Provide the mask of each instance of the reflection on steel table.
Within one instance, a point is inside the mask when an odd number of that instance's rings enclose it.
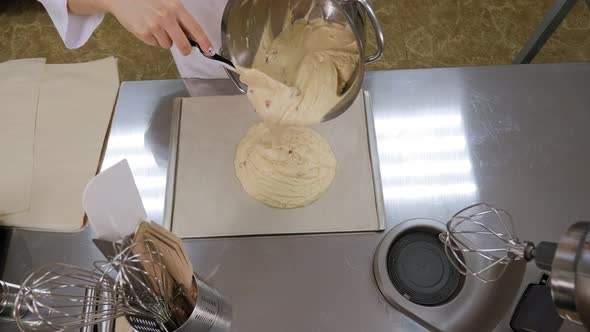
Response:
[[[587,152],[590,96],[590,63],[384,71],[367,73],[364,85],[372,97],[388,230],[407,218],[419,217],[441,219],[464,207],[479,201],[485,201],[510,211],[516,222],[517,233],[531,241],[556,241],[571,221],[587,219],[590,215],[587,199],[590,195],[590,156]],[[384,232],[346,235],[244,237],[240,238],[191,240],[185,242],[195,268],[206,280],[226,294],[236,313],[232,324],[236,331],[362,331],[383,332],[396,330],[423,331],[422,327],[391,307],[379,292],[372,272],[372,256]],[[128,159],[150,218],[161,222],[164,203],[167,163],[169,119],[173,97],[187,95],[235,94],[230,81],[195,81],[180,81],[124,82],[121,87],[103,167],[124,158]],[[18,281],[30,269],[52,261],[84,265],[101,255],[92,247],[88,230],[78,234],[55,234],[14,231],[8,251],[3,280]],[[535,281],[540,272],[529,265],[523,285]],[[496,331],[510,331],[507,322],[502,322]],[[571,332],[581,330],[566,326]]]

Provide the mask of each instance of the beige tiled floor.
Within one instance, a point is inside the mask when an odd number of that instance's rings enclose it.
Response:
[[[386,46],[385,55],[380,61],[370,65],[369,69],[389,69],[458,66],[498,64],[508,64],[540,22],[554,0],[371,0],[385,32]],[[145,45],[126,32],[112,16],[108,16],[86,46],[76,50],[66,50],[63,45],[42,6],[34,0],[3,0],[0,4],[0,62],[10,59],[28,57],[46,57],[51,62],[80,62],[112,55],[119,57],[122,80],[174,78],[178,75],[173,61],[168,51]],[[577,5],[536,58],[534,62],[590,61],[590,11],[582,0]],[[372,42],[372,35],[367,37]]]

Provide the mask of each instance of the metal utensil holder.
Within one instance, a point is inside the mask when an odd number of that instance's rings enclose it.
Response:
[[[232,310],[231,306],[219,292],[207,284],[196,275],[193,276],[197,286],[197,292],[196,303],[189,318],[179,328],[172,332],[178,332],[182,331],[191,332],[229,332],[231,323]],[[128,316],[127,319],[130,325],[138,332],[157,332],[162,330],[158,326],[153,324],[153,321],[140,317]]]
[[[13,316],[14,302],[16,295],[20,289],[20,286],[6,282],[0,280],[0,322],[13,322],[14,320]],[[20,316],[24,315],[25,311],[23,311],[19,313]]]
[[[219,292],[207,284],[195,275],[195,279],[197,286],[197,295],[196,304],[189,318],[178,330],[205,332],[227,332],[230,330],[232,310],[231,306]]]

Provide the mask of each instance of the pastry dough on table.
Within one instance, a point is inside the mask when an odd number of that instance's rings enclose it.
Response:
[[[34,229],[71,232],[79,230],[83,227],[84,213],[81,202],[83,190],[90,179],[96,174],[105,137],[118,91],[119,82],[116,58],[111,57],[87,63],[71,64],[56,64],[46,65],[40,90],[36,124],[31,204],[29,210],[24,212],[0,216],[0,225],[14,226]]]
[[[0,64],[0,190],[0,216],[12,213],[28,210],[30,203],[34,153],[34,138],[39,89],[45,65],[45,59],[24,59],[5,62]]]

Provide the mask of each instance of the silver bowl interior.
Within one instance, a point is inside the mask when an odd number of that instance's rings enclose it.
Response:
[[[334,118],[346,110],[353,102],[360,91],[362,80],[364,76],[364,67],[361,60],[363,52],[363,39],[356,29],[349,15],[338,2],[331,0],[298,0],[294,1],[260,0],[229,0],[225,9],[222,21],[222,43],[223,55],[230,59],[236,65],[248,68],[250,67],[259,48],[266,25],[270,23],[270,30],[273,37],[282,32],[287,18],[295,20],[303,18],[309,13],[309,19],[323,18],[329,21],[351,27],[356,36],[359,58],[359,62],[343,93],[343,98],[321,121],[326,121]]]

